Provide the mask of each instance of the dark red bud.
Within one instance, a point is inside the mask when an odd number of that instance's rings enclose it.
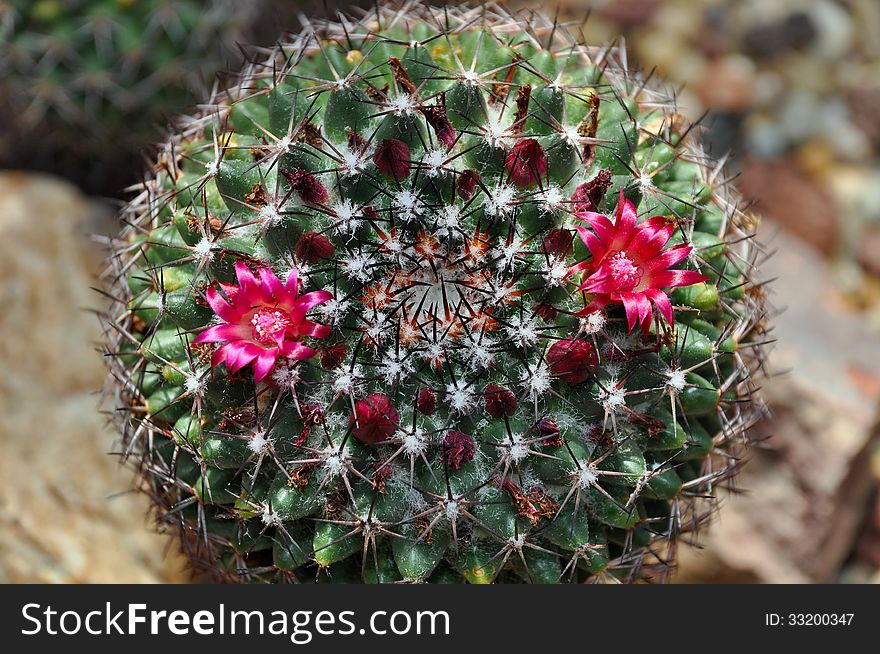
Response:
[[[537,430],[539,437],[543,439],[542,443],[544,447],[559,447],[564,446],[565,442],[561,435],[558,425],[552,418],[544,417],[537,423]]]
[[[547,154],[536,139],[527,139],[516,144],[508,154],[506,160],[506,168],[510,181],[517,187],[528,187],[537,183],[547,173],[549,159]]]
[[[504,387],[496,385],[488,385],[484,390],[484,402],[486,411],[495,418],[500,418],[513,415],[517,407],[517,400],[513,393],[508,389]]]
[[[335,249],[331,241],[325,235],[314,232],[307,232],[300,237],[295,246],[295,252],[298,259],[303,262],[310,263],[315,263],[332,259],[335,253]]]
[[[569,256],[573,250],[573,232],[565,229],[552,229],[544,237],[542,242],[544,250],[548,255],[556,256],[561,258]]]
[[[347,353],[347,347],[343,342],[320,349],[320,359],[322,367],[326,370],[331,370],[341,365],[344,360]]]
[[[577,187],[572,197],[572,213],[593,212],[598,212],[598,208],[604,196],[611,184],[611,172],[608,170],[600,170],[597,174],[595,178]]]
[[[442,441],[441,446],[444,461],[447,466],[455,470],[459,470],[464,464],[472,460],[476,449],[475,443],[472,437],[461,432],[455,431],[449,431]]]
[[[567,339],[557,341],[548,349],[546,358],[551,370],[555,376],[572,385],[581,383],[591,378],[598,367],[598,357],[594,348],[589,342],[581,339]]]
[[[481,178],[479,174],[472,170],[465,170],[460,173],[457,180],[457,191],[460,198],[465,201],[471,200],[476,191],[477,185],[481,182]]]
[[[427,122],[435,132],[438,142],[449,150],[455,144],[457,136],[456,131],[452,124],[448,118],[445,109],[441,106],[435,107],[423,107],[422,112]]]
[[[535,307],[534,312],[535,315],[540,318],[546,323],[551,323],[556,319],[558,312],[551,304],[541,303]]]
[[[419,391],[416,403],[416,410],[425,415],[431,415],[436,411],[437,403],[436,395],[431,389],[424,387]]]
[[[302,169],[282,169],[281,173],[289,182],[293,191],[297,193],[304,202],[315,204],[323,204],[327,202],[329,198],[329,193],[319,180],[316,175]]]
[[[384,175],[399,181],[407,178],[410,172],[411,158],[411,153],[409,147],[402,141],[395,139],[386,139],[377,147],[373,157],[373,160],[379,171]]]
[[[358,401],[355,407],[355,413],[349,417],[352,428],[352,432],[357,439],[366,444],[374,444],[383,442],[396,432],[399,416],[387,395],[380,393],[374,393]]]

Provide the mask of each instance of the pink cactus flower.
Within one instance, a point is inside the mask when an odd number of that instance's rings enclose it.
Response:
[[[292,269],[284,285],[269,267],[258,269],[259,279],[243,262],[239,261],[234,265],[239,286],[222,284],[226,299],[217,289],[209,288],[206,293],[208,303],[223,323],[208,327],[197,336],[195,343],[225,342],[212,356],[212,368],[224,362],[227,369],[232,374],[253,362],[254,381],[260,382],[273,370],[278,359],[284,357],[299,360],[311,358],[317,354],[316,350],[301,343],[305,337],[326,338],[331,331],[329,326],[314,323],[304,317],[309,310],[331,299],[333,294],[322,290],[299,295],[300,284],[297,269]]]
[[[691,285],[709,279],[699,272],[669,268],[686,259],[694,248],[687,243],[663,249],[675,231],[675,223],[662,216],[655,216],[638,224],[635,206],[620,193],[614,220],[602,214],[588,211],[574,214],[588,223],[591,229],[581,226],[575,227],[592,256],[591,260],[570,267],[569,274],[584,272],[586,277],[578,290],[594,295],[592,299],[578,315],[587,315],[609,304],[623,304],[630,333],[638,323],[646,337],[652,321],[652,307],[657,309],[665,321],[671,325],[673,320],[672,305],[664,289]]]

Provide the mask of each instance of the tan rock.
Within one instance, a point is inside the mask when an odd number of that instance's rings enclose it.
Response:
[[[101,335],[96,318],[85,309],[99,304],[91,269],[101,260],[85,236],[94,210],[74,188],[53,178],[4,172],[0,176],[0,328],[0,516],[0,582],[139,582],[185,581],[181,558],[166,554],[170,540],[153,533],[146,516],[148,506],[144,497],[129,492],[133,478],[108,454],[113,448],[114,435],[100,411],[99,389],[105,373],[96,345]]]
[[[783,232],[768,237],[777,227],[767,224],[764,239],[779,253],[762,267],[764,276],[778,278],[773,287],[775,301],[786,310],[775,320],[778,343],[771,359],[777,374],[764,383],[764,393],[776,415],[762,430],[771,437],[755,448],[736,486],[743,492],[725,497],[719,515],[704,537],[702,552],[682,549],[679,582],[742,581],[770,583],[831,582],[851,552],[878,477],[870,464],[880,438],[880,374],[875,363],[880,361],[880,345],[857,314],[848,315],[832,284],[830,272],[815,250]]]

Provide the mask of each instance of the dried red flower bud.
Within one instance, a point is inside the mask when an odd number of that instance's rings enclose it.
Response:
[[[547,154],[536,139],[527,139],[516,144],[508,154],[506,160],[506,169],[511,183],[518,187],[528,187],[537,183],[547,173],[549,159]]]
[[[582,339],[567,339],[557,341],[548,349],[546,358],[551,370],[555,376],[572,385],[581,383],[591,378],[598,367],[598,357],[592,344]]]
[[[597,424],[589,427],[586,432],[586,439],[593,443],[600,444],[606,441],[607,434],[608,434],[602,425]]]
[[[304,202],[315,204],[323,204],[327,202],[329,198],[329,193],[317,177],[317,176],[305,170],[296,168],[292,170],[282,169],[281,173],[289,182],[293,191],[297,193]]]
[[[593,179],[577,187],[572,197],[572,213],[591,212],[597,212],[599,205],[608,189],[611,185],[611,171],[603,169],[599,171]]]
[[[371,484],[376,491],[384,495],[386,491],[386,482],[393,472],[393,467],[385,462],[375,462],[372,467],[374,471],[370,479]]]
[[[556,256],[561,258],[569,256],[573,251],[573,245],[574,233],[566,229],[552,229],[544,237],[542,242],[544,250],[548,255]]]
[[[472,170],[464,170],[459,175],[457,181],[457,192],[460,198],[464,201],[470,200],[476,192],[477,185],[481,182],[481,178],[479,174]]]
[[[374,444],[383,442],[396,432],[399,416],[387,395],[380,393],[374,393],[358,401],[355,407],[355,413],[349,417],[352,428],[352,432],[357,439],[366,444]]]
[[[365,154],[369,147],[369,142],[349,128],[348,133],[348,144],[350,150],[360,155]]]
[[[425,415],[431,415],[436,411],[437,403],[436,395],[431,389],[424,387],[419,391],[416,403],[416,410]]]
[[[301,403],[299,405],[300,412],[303,419],[303,426],[297,439],[294,444],[298,446],[303,445],[306,441],[311,431],[311,427],[322,423],[324,419],[324,409],[319,403]]]
[[[544,417],[537,423],[537,431],[544,447],[559,447],[564,446],[565,442],[561,435],[558,425],[552,418]]]
[[[315,263],[332,259],[335,253],[335,249],[331,241],[325,235],[314,232],[307,232],[300,237],[295,246],[295,252],[298,260],[308,263]]]
[[[546,323],[551,323],[556,319],[558,312],[551,304],[541,303],[535,307],[534,312],[535,315],[540,318]]]
[[[488,385],[484,390],[484,403],[486,411],[495,418],[500,418],[513,415],[517,407],[517,400],[513,393],[508,389],[504,387],[496,385]]]
[[[472,460],[476,449],[474,439],[470,436],[461,432],[455,431],[449,431],[442,441],[441,446],[444,461],[447,466],[455,470],[459,470],[464,464]]]
[[[445,108],[442,104],[440,106],[428,107],[423,107],[421,111],[427,122],[435,132],[438,142],[448,149],[454,145],[457,137],[455,128],[449,120]]]
[[[379,171],[384,175],[399,181],[408,177],[410,172],[411,154],[409,147],[402,141],[395,139],[386,139],[377,147],[373,157],[373,160]]]
[[[326,370],[332,370],[342,364],[347,353],[347,346],[343,343],[339,343],[320,349],[320,359],[322,367]]]

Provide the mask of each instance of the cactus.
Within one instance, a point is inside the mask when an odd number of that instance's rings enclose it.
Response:
[[[749,428],[764,410],[756,391],[766,330],[764,293],[756,275],[755,219],[740,208],[738,196],[668,97],[625,68],[623,50],[582,45],[567,28],[539,14],[511,14],[495,5],[438,10],[410,3],[315,25],[269,51],[257,51],[237,84],[185,121],[155,161],[154,171],[122,213],[126,228],[112,243],[106,352],[123,425],[125,454],[137,464],[162,526],[178,531],[195,568],[219,580],[354,582],[544,582],[663,579],[674,562],[675,543],[707,522],[715,490],[737,471]]]
[[[69,176],[91,190],[114,194],[140,174],[139,150],[160,138],[157,126],[201,96],[212,86],[215,74],[225,68],[227,58],[234,54],[235,40],[244,38],[256,16],[258,3],[236,3],[229,0],[194,1],[190,0],[0,0],[0,114],[4,125],[0,140],[0,165],[17,168],[37,167]]]

